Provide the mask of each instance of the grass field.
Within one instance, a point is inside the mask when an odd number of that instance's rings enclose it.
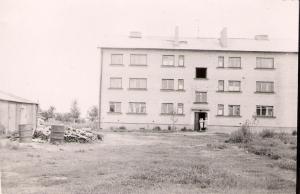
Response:
[[[56,145],[37,143],[23,144],[0,148],[0,163],[2,171],[2,184],[3,194],[31,193],[42,194],[70,193],[79,194],[112,193],[175,193],[185,194],[194,193],[239,193],[243,194],[250,193],[295,193],[295,185],[296,173],[294,169],[280,167],[279,162],[267,156],[254,154],[234,144],[224,142],[229,136],[225,134],[201,133],[192,132],[178,133],[106,132],[104,136],[104,141],[91,144],[80,144],[70,143],[62,145]],[[289,149],[295,153],[297,149]],[[286,145],[288,150],[290,145]]]

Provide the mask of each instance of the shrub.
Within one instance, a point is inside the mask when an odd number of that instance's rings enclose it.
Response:
[[[292,133],[293,136],[296,136],[297,135],[297,131],[295,129]]]
[[[259,134],[260,137],[265,138],[273,138],[275,134],[274,132],[268,129],[263,129],[265,130],[262,130]]]
[[[187,129],[188,128],[185,127],[181,128],[181,131],[187,131]]]
[[[122,130],[126,130],[126,127],[124,126],[120,126],[119,129]]]
[[[158,126],[156,126],[151,130],[156,131],[161,131],[161,128]]]
[[[251,141],[252,141],[253,135],[250,129],[249,125],[245,124],[243,124],[239,130],[238,128],[238,130],[231,133],[229,139],[226,141],[224,142],[239,143],[247,143]]]
[[[296,161],[288,159],[283,159],[278,162],[278,166],[283,169],[292,170],[296,170]]]

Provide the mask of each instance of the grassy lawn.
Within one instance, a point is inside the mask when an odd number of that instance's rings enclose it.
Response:
[[[38,143],[22,144],[13,148],[0,147],[0,163],[2,170],[2,189],[3,194],[31,193],[42,194],[70,193],[74,194],[115,193],[178,193],[182,194],[197,193],[295,193],[295,182],[296,174],[295,170],[278,166],[278,161],[264,155],[257,155],[230,143],[224,143],[229,135],[221,134],[188,132],[178,133],[106,132],[104,136],[104,141],[91,144],[80,144],[70,143],[62,145],[55,145]],[[291,149],[295,154],[297,149]]]

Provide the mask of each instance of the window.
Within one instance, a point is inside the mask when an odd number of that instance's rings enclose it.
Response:
[[[219,56],[218,59],[218,67],[224,67],[224,56]]]
[[[274,92],[274,82],[267,82],[261,81],[257,81],[256,84],[256,92],[261,92],[270,93]]]
[[[147,65],[147,55],[145,54],[131,54],[130,57],[130,64],[133,65],[138,65],[136,66],[140,65],[143,66]]]
[[[129,81],[129,88],[132,89],[147,89],[147,79],[145,78],[130,78]]]
[[[229,112],[228,115],[231,116],[240,116],[240,105],[228,105]]]
[[[218,91],[224,91],[224,80],[218,80]]]
[[[174,90],[174,79],[162,79],[162,89],[165,90]]]
[[[262,68],[273,69],[274,67],[274,58],[269,58],[257,57],[256,60],[256,68]]]
[[[256,108],[256,114],[257,116],[266,117],[273,117],[273,115],[274,111],[273,106],[265,106],[257,105]]]
[[[179,67],[183,67],[184,65],[184,55],[179,55],[178,61],[178,65]]]
[[[121,102],[110,102],[109,105],[109,112],[114,113],[121,113]]]
[[[177,114],[184,114],[184,107],[183,103],[178,103],[177,106]]]
[[[241,82],[239,81],[228,81],[228,91],[241,91]]]
[[[207,103],[207,92],[200,92],[196,91],[196,97],[195,102],[198,103]]]
[[[114,65],[122,65],[123,63],[123,54],[111,54],[111,64]]]
[[[228,67],[239,68],[241,67],[241,57],[229,57],[229,62]]]
[[[114,77],[110,78],[110,88],[118,89],[122,88],[122,78],[121,78]]]
[[[184,80],[182,79],[178,79],[178,90],[184,90]]]
[[[162,65],[165,66],[174,66],[175,64],[175,59],[174,55],[163,55],[162,58]]]
[[[161,109],[162,113],[163,114],[172,114],[174,110],[173,103],[162,103],[162,111]]]
[[[130,102],[129,105],[129,113],[141,114],[145,114],[146,112],[146,103],[142,102]]]
[[[207,68],[196,68],[196,78],[207,78]]]
[[[224,115],[224,105],[222,104],[218,104],[217,111],[217,115]]]

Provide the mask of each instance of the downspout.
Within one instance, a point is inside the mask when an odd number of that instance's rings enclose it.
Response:
[[[100,77],[99,82],[100,80],[99,95],[99,111],[98,115],[99,119],[99,123],[98,125],[99,131],[101,128],[101,106],[102,90],[102,79],[103,63],[103,52],[102,48],[98,47],[100,50]]]

